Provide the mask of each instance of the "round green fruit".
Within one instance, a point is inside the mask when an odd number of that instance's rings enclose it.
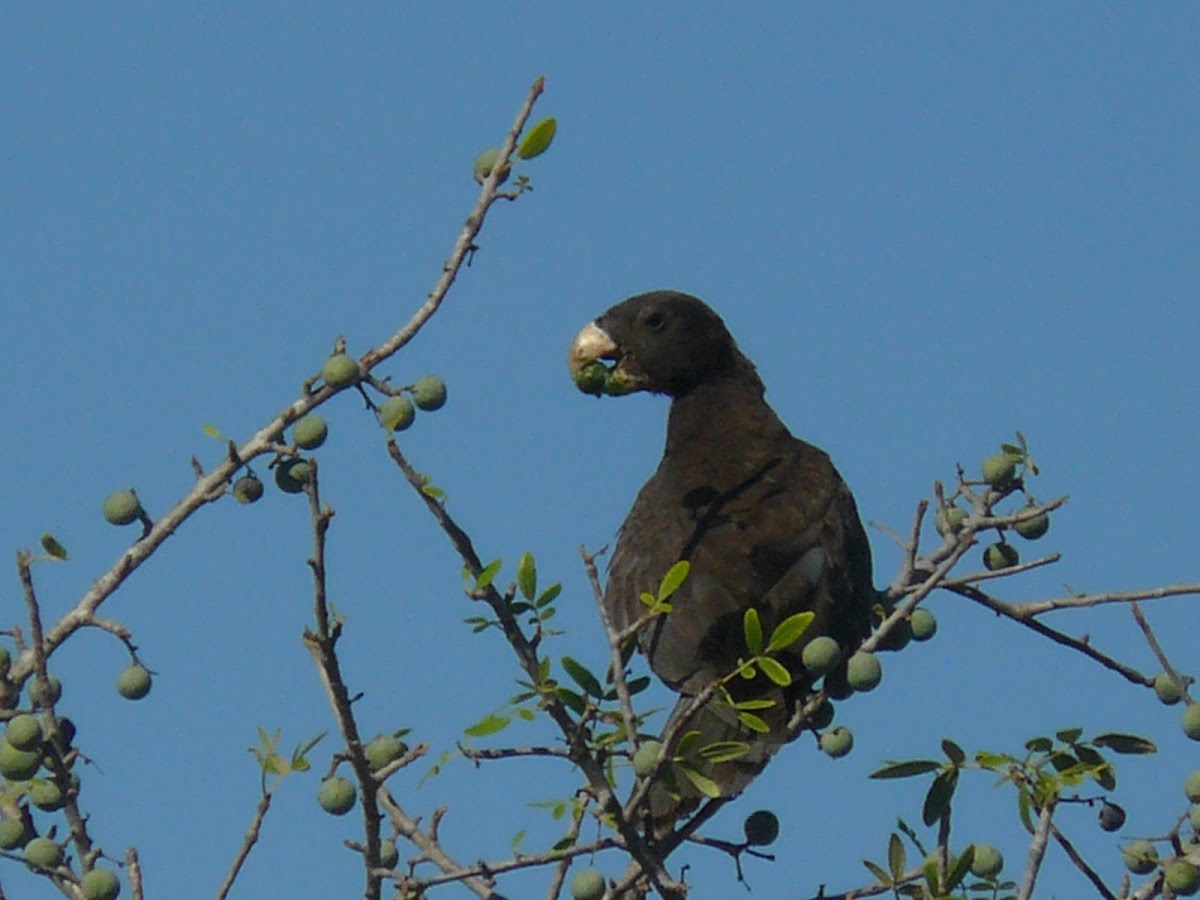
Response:
[[[263,496],[264,488],[262,481],[256,475],[245,475],[240,477],[233,483],[231,491],[233,496],[239,503],[248,504],[256,502]]]
[[[5,741],[0,741],[0,774],[6,778],[15,781],[24,781],[33,777],[40,768],[42,761],[42,755],[39,749],[29,750],[19,750]]]
[[[601,900],[606,890],[605,879],[599,871],[591,868],[578,871],[572,879],[570,886],[570,893],[573,900]]]
[[[1184,732],[1190,739],[1200,741],[1200,703],[1192,703],[1187,705],[1182,716],[1181,724]]]
[[[45,811],[55,811],[65,805],[65,798],[60,787],[52,781],[44,781],[33,785],[28,794],[31,802],[39,809]]]
[[[473,176],[477,183],[482,184],[490,174],[499,156],[499,148],[488,148],[480,153],[475,159],[473,166]],[[510,173],[510,166],[506,165],[501,171],[496,184],[501,184],[506,181]]]
[[[853,748],[853,736],[850,730],[843,726],[836,726],[822,733],[819,743],[821,750],[834,759],[841,758],[848,754]]]
[[[310,477],[311,469],[309,462],[302,458],[292,458],[279,461],[274,470],[274,477],[276,485],[285,493],[296,494],[304,492],[305,486]]]
[[[23,818],[5,818],[0,823],[0,849],[12,851],[23,847],[33,836]]]
[[[802,650],[802,663],[814,679],[831,671],[841,659],[842,651],[836,640],[827,636],[819,636],[808,642]]]
[[[882,668],[878,658],[875,654],[863,651],[858,651],[850,659],[847,666],[847,681],[854,690],[860,692],[868,692],[877,687],[882,678]]]
[[[1200,770],[1196,770],[1189,774],[1185,780],[1184,787],[1185,794],[1192,803],[1200,803]]]
[[[990,571],[994,571],[1019,565],[1019,553],[1012,545],[1005,543],[995,543],[986,548],[983,558],[985,568]]]
[[[330,388],[341,389],[357,383],[361,376],[360,368],[357,360],[344,352],[330,356],[325,362],[321,371],[321,377]]]
[[[893,625],[886,636],[878,643],[878,650],[888,652],[897,652],[903,650],[910,642],[912,638],[912,628],[909,620],[901,620]]]
[[[387,869],[394,869],[399,861],[399,851],[393,842],[389,841],[382,841],[380,849],[379,858],[380,866]]]
[[[919,642],[929,641],[937,632],[937,621],[932,612],[923,608],[917,608],[911,615],[909,621],[913,639]]]
[[[406,397],[400,395],[391,397],[383,403],[379,412],[381,424],[386,428],[392,431],[402,431],[410,427],[415,418],[415,411],[413,403]]]
[[[135,492],[131,489],[117,491],[109,495],[104,501],[102,507],[102,513],[106,521],[114,525],[124,526],[138,520],[143,514],[140,502]]]
[[[328,435],[328,426],[323,418],[314,414],[309,414],[297,421],[293,428],[293,440],[297,447],[306,450],[313,450],[323,445]]]
[[[646,740],[640,744],[632,759],[633,768],[638,777],[647,777],[653,772],[662,749],[662,743],[657,740]]]
[[[599,361],[593,361],[581,367],[575,376],[576,387],[583,393],[599,396],[604,393],[609,373],[605,365]]]
[[[25,846],[23,855],[25,860],[32,865],[48,869],[56,867],[62,860],[63,856],[62,849],[51,839],[44,837],[38,837],[29,841]]]
[[[1130,872],[1140,875],[1147,874],[1155,869],[1158,863],[1158,851],[1151,842],[1143,840],[1134,840],[1124,846],[1121,851],[1123,863]]]
[[[1049,515],[1043,512],[1037,516],[1017,522],[1014,526],[1014,530],[1023,538],[1030,540],[1038,540],[1048,532],[1050,525]]]
[[[980,843],[975,845],[974,857],[969,870],[978,877],[990,879],[996,877],[1003,867],[1003,858],[1001,853],[994,845]]]
[[[944,514],[940,513],[935,516],[935,529],[939,535],[955,534],[960,530],[968,514],[965,510],[955,506],[949,506]]]
[[[390,734],[379,734],[370,740],[364,748],[364,755],[372,771],[379,770],[404,755],[407,750],[406,745],[398,738]]]
[[[1193,896],[1200,888],[1200,870],[1194,864],[1183,859],[1174,859],[1166,864],[1164,871],[1166,883],[1177,896]]]
[[[40,746],[43,737],[41,725],[38,719],[30,714],[20,714],[9,721],[5,731],[4,738],[10,745],[19,750],[33,750]]]
[[[418,409],[425,411],[435,411],[444,406],[447,398],[447,389],[443,380],[435,375],[427,375],[417,380],[411,389],[412,399]]]
[[[1098,817],[1099,827],[1106,832],[1113,832],[1119,830],[1124,824],[1126,820],[1126,813],[1121,806],[1104,801],[1101,806]]]
[[[115,900],[120,895],[121,887],[118,877],[115,873],[107,869],[95,868],[85,874],[80,882],[85,900]]]
[[[138,665],[132,665],[123,670],[119,675],[117,681],[117,689],[121,696],[130,700],[139,700],[143,698],[150,692],[152,685],[151,673],[145,667]]]
[[[318,795],[318,802],[322,809],[331,814],[340,816],[347,813],[354,807],[356,796],[354,785],[348,780],[337,776],[326,779],[322,782]]]
[[[1182,699],[1183,693],[1168,673],[1163,672],[1155,677],[1153,687],[1158,698],[1164,705],[1174,705]]]
[[[986,458],[982,465],[982,475],[985,482],[998,490],[1006,490],[1011,486],[1015,479],[1017,463],[1017,459],[1009,454],[1002,453]]]
[[[756,810],[745,819],[743,827],[747,843],[752,846],[767,846],[773,843],[778,837],[780,827],[778,817],[771,810]]]
[[[44,708],[53,705],[61,699],[62,693],[62,685],[60,679],[52,675],[48,675],[44,683],[36,674],[30,680],[28,689],[30,701],[36,706]]]

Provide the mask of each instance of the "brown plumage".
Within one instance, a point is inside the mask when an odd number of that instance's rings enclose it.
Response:
[[[812,685],[800,662],[800,649],[815,635],[831,635],[850,653],[868,633],[872,590],[870,549],[851,494],[825,452],[793,436],[764,399],[764,386],[751,362],[740,352],[720,317],[698,299],[678,292],[658,291],[633,297],[607,311],[577,335],[570,358],[573,376],[596,358],[617,361],[608,378],[621,390],[643,390],[671,396],[665,451],[657,469],[639,493],[618,534],[603,601],[618,628],[628,627],[646,612],[638,595],[655,589],[666,572],[678,559],[690,560],[690,575],[672,600],[673,610],[643,628],[638,642],[657,676],[681,695],[676,714],[702,689],[733,670],[746,655],[742,619],[747,608],[757,608],[766,633],[794,612],[812,611],[816,618],[801,640],[778,658],[794,676],[793,686],[780,690],[765,679],[732,682],[735,699],[761,695],[778,702],[762,715],[772,729],[768,735],[745,730],[729,708],[713,702],[688,725],[701,732],[701,745],[724,739],[750,742],[751,752],[737,761],[716,765],[708,771],[726,797],[740,792],[786,739],[784,724]]]

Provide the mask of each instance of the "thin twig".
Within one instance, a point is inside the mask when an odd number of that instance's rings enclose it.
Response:
[[[1116,896],[1111,892],[1095,870],[1085,861],[1071,842],[1059,830],[1056,826],[1051,823],[1050,832],[1072,861],[1094,886],[1104,900],[1117,900]]]
[[[275,784],[262,793],[250,824],[235,855],[229,870],[217,893],[217,900],[225,900],[251,851],[259,839],[263,823],[271,805]]]
[[[1027,864],[1016,900],[1031,900],[1034,888],[1045,854],[1057,800],[1050,799],[1040,811],[1038,824],[1033,836],[1029,851]]]

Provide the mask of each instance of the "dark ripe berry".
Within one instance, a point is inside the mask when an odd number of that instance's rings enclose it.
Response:
[[[779,819],[771,810],[757,810],[749,815],[744,822],[744,831],[747,843],[753,846],[766,846],[771,844],[777,839],[779,832]]]
[[[1100,828],[1107,832],[1113,832],[1119,830],[1126,821],[1126,813],[1121,806],[1104,801],[1101,806],[1098,818]]]

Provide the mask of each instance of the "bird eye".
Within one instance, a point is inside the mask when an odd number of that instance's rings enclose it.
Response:
[[[665,323],[665,317],[661,312],[655,311],[647,314],[642,322],[652,331],[659,331]]]

